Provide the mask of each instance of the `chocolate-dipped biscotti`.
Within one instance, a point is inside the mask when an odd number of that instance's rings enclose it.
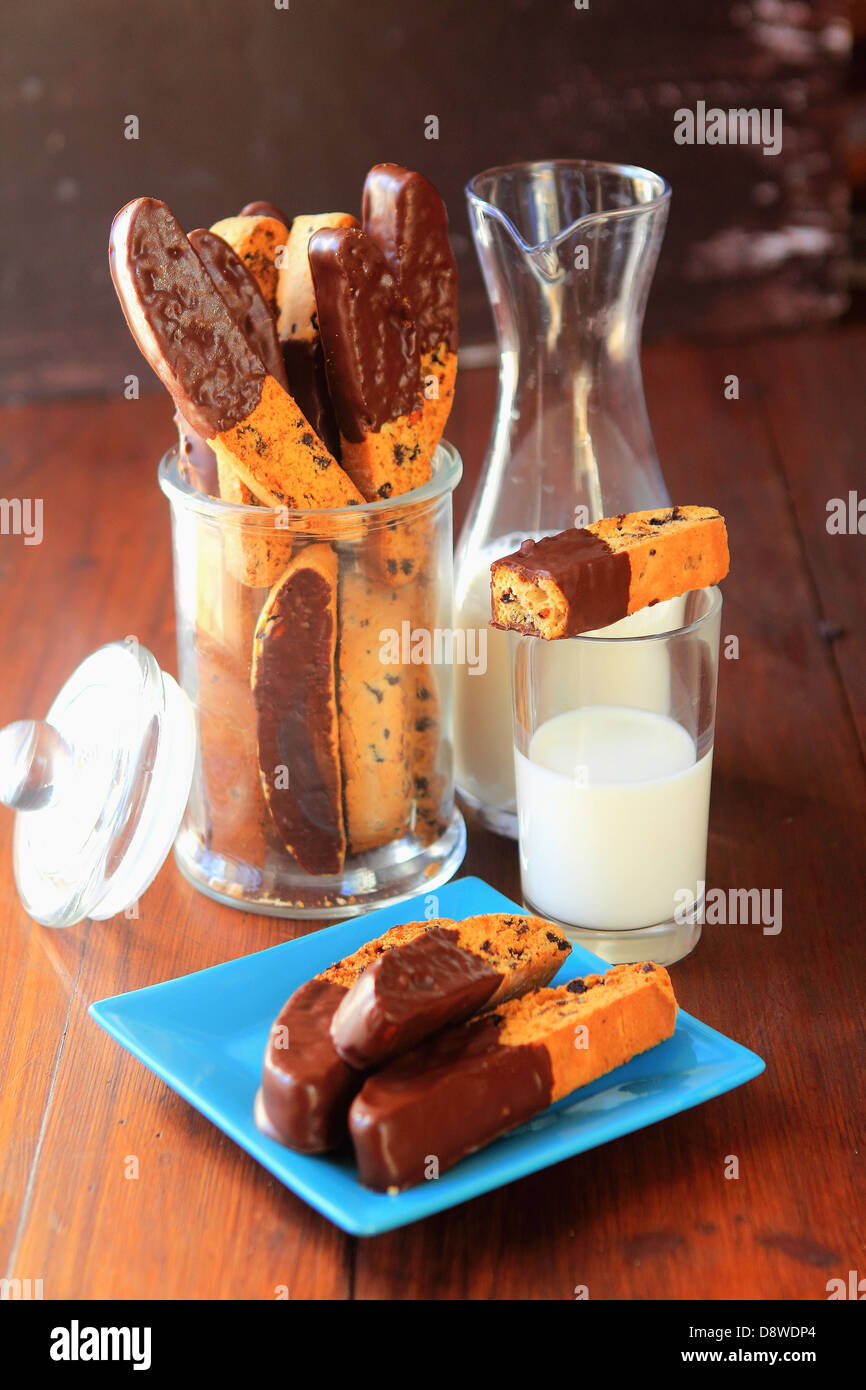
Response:
[[[272,216],[260,215],[241,215],[220,220],[211,226],[210,231],[224,240],[233,248],[258,284],[265,301],[272,314],[277,315],[277,287],[279,271],[279,259],[287,242],[289,231],[286,224]]]
[[[231,246],[222,238],[205,229],[196,229],[189,234],[190,243],[201,259],[238,328],[244,335],[253,351],[261,358],[268,371],[286,388],[287,384],[274,319],[256,282]],[[215,455],[205,440],[199,435],[176,413],[180,444],[180,473],[199,490],[226,497],[231,501],[254,505],[257,500],[234,475],[227,479],[221,492]]]
[[[205,266],[231,316],[253,350],[261,359],[267,371],[286,390],[288,385],[274,317],[266,302],[257,282],[237,253],[224,239],[211,231],[199,228],[190,232],[188,239]]]
[[[324,446],[290,396],[271,375],[238,328],[205,267],[169,209],[157,200],[144,198],[126,205],[113,221],[110,249],[111,271],[120,302],[138,346],[172,396],[183,419],[216,450],[218,462],[231,464],[260,502],[274,507],[323,508],[362,503],[363,497]]]
[[[264,1133],[299,1152],[316,1153],[336,1148],[345,1139],[348,1106],[362,1083],[362,1074],[343,1061],[335,1049],[329,1031],[331,1020],[342,999],[367,967],[385,952],[418,938],[429,928],[450,924],[450,918],[399,925],[328,968],[293,992],[272,1026],[264,1057],[262,1081],[255,1103],[255,1122]]]
[[[457,364],[458,328],[456,263],[449,239],[447,209],[436,189],[423,175],[394,164],[380,164],[370,170],[365,181],[363,201],[363,224],[365,232],[380,248],[407,302],[415,325],[423,389],[422,426],[427,457],[431,458],[444,430],[452,404]]]
[[[346,846],[342,801],[342,776],[339,756],[335,664],[337,633],[337,557],[328,543],[316,543],[298,552],[269,594],[255,627],[251,686],[257,716],[258,760],[264,792],[279,838],[301,866],[312,874],[335,874],[342,869]]]
[[[393,164],[372,169],[363,196],[369,235],[351,213],[302,214],[291,220],[272,202],[249,202],[238,215],[186,234],[164,202],[140,197],[121,209],[112,226],[109,260],[118,297],[137,344],[173,398],[181,439],[179,473],[196,488],[233,505],[213,511],[213,525],[200,527],[195,622],[201,679],[212,696],[202,721],[203,806],[229,856],[236,833],[241,857],[263,870],[286,849],[309,874],[337,876],[324,901],[341,903],[344,860],[412,835],[415,849],[439,836],[450,807],[449,740],[442,730],[435,670],[382,663],[381,631],[429,625],[423,593],[437,590],[432,565],[430,508],[386,505],[426,482],[452,388],[456,351],[456,280],[443,203],[427,180]],[[310,512],[362,506],[376,504],[339,521],[324,517],[285,523],[272,510]],[[246,739],[232,741],[218,726],[222,707],[251,715]],[[257,753],[241,786],[219,787],[223,769],[248,763],[251,746]]]
[[[550,982],[570,952],[570,942],[545,919],[498,914],[473,917],[427,931],[423,936],[384,955],[367,968],[341,1002],[329,1026],[338,1055],[357,1069],[371,1069],[406,1051],[441,1028],[463,1020],[484,1005],[490,1006]]]
[[[316,231],[329,227],[358,227],[358,222],[351,214],[337,212],[322,214],[300,214],[293,219],[279,272],[277,287],[278,330],[289,383],[289,391],[316,432],[337,460],[341,457],[340,434],[328,385],[317,314],[315,293],[308,253],[309,240]]]
[[[432,472],[423,429],[421,374],[415,327],[408,306],[380,249],[360,228],[319,229],[309,240],[309,260],[316,292],[317,313],[329,389],[339,427],[341,464],[368,502],[380,502],[401,496],[426,483]],[[398,529],[384,517],[371,518],[380,574],[393,585],[408,583],[418,572],[423,553],[427,522],[423,514],[413,522],[403,515]]]
[[[281,341],[312,343],[318,338],[315,289],[310,268],[308,251],[310,239],[316,232],[329,228],[358,228],[358,220],[349,213],[334,212],[322,214],[299,214],[293,219],[279,273],[277,287],[278,331]]]
[[[288,228],[291,219],[278,207],[274,203],[264,200],[257,200],[244,205],[238,213],[238,217],[260,217],[271,218]]]
[[[565,986],[534,991],[444,1032],[370,1076],[351,1105],[349,1125],[362,1183],[377,1190],[395,1192],[441,1174],[459,1160],[533,1117],[555,1102],[673,1035],[677,1006],[667,971],[651,962],[613,967],[607,974],[572,980]]]
[[[605,518],[585,528],[574,528],[552,537],[524,541],[518,551],[494,562],[491,568],[492,626],[550,639],[568,637],[609,625],[642,608],[718,582],[728,573],[729,557],[726,527],[720,513],[709,507],[684,506]]]
[[[285,391],[289,389],[274,318],[264,299],[258,284],[232,247],[218,235],[205,229],[197,229],[189,233],[189,242],[202,261],[233,320],[251,348],[261,359],[267,371]],[[227,526],[226,545],[226,562],[242,582],[254,587],[269,588],[291,557],[291,540],[287,533],[275,534],[271,528],[263,526],[257,535],[255,528],[238,526],[234,531]],[[219,497],[234,504],[248,506],[259,505],[259,500],[242,480],[227,454],[223,453],[218,461],[205,441],[200,441],[216,462]]]
[[[379,247],[359,228],[343,227],[319,229],[310,237],[308,252],[315,290],[319,329],[323,344],[328,381],[340,431],[342,466],[368,501],[382,500],[407,492],[430,477],[429,459],[425,458],[421,430],[421,376],[415,329],[407,304]]]
[[[517,915],[490,914],[455,922],[445,918],[397,926],[298,988],[285,1005],[272,1028],[265,1054],[261,1089],[256,1101],[256,1122],[262,1130],[288,1146],[304,1152],[321,1152],[337,1146],[345,1136],[348,1105],[362,1083],[364,1072],[342,1060],[329,1031],[336,1012],[365,972],[372,969],[386,1010],[353,1009],[359,1020],[349,1033],[359,1044],[380,1050],[386,1044],[381,1033],[391,1028],[389,1009],[398,1008],[392,993],[403,977],[410,981],[414,1007],[401,1007],[394,1036],[386,1042],[391,1050],[411,1037],[423,1037],[454,1009],[460,1017],[494,999],[508,997],[550,979],[568,953],[568,943],[547,923]],[[440,999],[424,977],[432,959],[436,979],[443,987]],[[408,954],[409,946],[429,939],[433,944],[430,953]],[[383,982],[380,963],[388,958],[389,965]],[[520,954],[510,954],[518,941]]]

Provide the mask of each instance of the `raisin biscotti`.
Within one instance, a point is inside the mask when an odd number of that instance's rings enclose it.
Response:
[[[399,629],[403,618],[412,614],[399,592],[343,562],[339,586],[339,613],[338,690],[340,746],[347,839],[350,853],[361,854],[400,837],[409,827],[412,804],[412,701],[408,677],[403,667],[384,664],[381,654],[383,629]]]
[[[309,260],[315,286],[317,313],[328,384],[339,429],[341,465],[367,501],[381,503],[410,492],[431,477],[430,457],[424,442],[420,364],[415,326],[408,306],[380,249],[360,228],[344,227],[320,229],[309,240]],[[371,518],[379,560],[374,568],[393,584],[405,584],[417,574],[425,554],[426,519],[422,512],[412,521],[403,513],[399,526],[385,515]]]
[[[271,375],[235,322],[207,270],[170,210],[160,201],[142,197],[125,206],[113,221],[110,246],[111,271],[123,311],[139,348],[169,391],[182,418],[216,451],[218,463],[231,466],[258,501],[273,507],[324,508],[362,503],[364,499],[316,435],[292,398]]]
[[[339,432],[327,382],[324,358],[318,324],[315,294],[308,254],[309,240],[315,232],[326,227],[358,226],[357,220],[350,214],[337,212],[312,215],[300,214],[293,219],[280,269],[277,289],[278,331],[288,378],[288,389],[317,434],[336,458],[340,458]]]
[[[429,927],[450,923],[450,919],[436,919],[428,923],[418,922],[397,926],[300,986],[289,998],[271,1028],[263,1064],[262,1083],[255,1102],[255,1121],[262,1132],[299,1152],[316,1153],[336,1148],[345,1137],[348,1106],[362,1083],[362,1075],[338,1057],[328,1030],[337,1006],[365,969],[385,952],[416,939]]]
[[[568,942],[548,940],[545,931],[551,924],[508,914],[493,914],[457,922],[443,918],[397,926],[299,987],[287,1002],[271,1029],[264,1060],[261,1089],[256,1100],[256,1122],[262,1131],[301,1152],[322,1152],[337,1146],[345,1136],[349,1103],[364,1081],[364,1072],[342,1060],[332,1040],[330,1029],[336,1011],[365,972],[390,956],[395,962],[391,980],[404,968],[399,964],[409,946],[430,936],[435,940],[443,930],[449,934],[444,940],[453,948],[454,938],[464,941],[460,954],[473,958],[462,962],[464,995],[468,990],[473,1008],[548,980],[568,954]],[[426,1029],[436,1025],[429,1017],[430,997],[421,990],[415,998],[419,1016],[427,1009]],[[420,985],[416,959],[410,956],[406,969]],[[521,956],[510,956],[508,943],[521,942]],[[401,1023],[404,1038],[408,1028],[405,1016]],[[527,923],[527,932],[519,935],[522,924]]]
[[[327,376],[340,430],[342,464],[368,502],[385,499],[412,490],[430,476],[429,460],[423,453],[421,429],[422,390],[416,332],[409,308],[379,247],[359,228],[337,227],[320,229],[310,237],[308,255],[315,288],[318,323],[324,349]]]
[[[331,1037],[340,1056],[356,1069],[371,1069],[406,1051],[441,1028],[463,1020],[484,1005],[490,1006],[548,983],[572,950],[569,943],[548,921],[536,917],[485,914],[427,931],[422,937],[382,956],[364,972],[342,1001],[331,1022]]]
[[[608,626],[644,607],[717,583],[728,573],[729,555],[725,520],[711,507],[686,506],[614,516],[537,541],[525,540],[518,551],[494,562],[491,568],[492,626],[552,640]]]
[[[279,257],[283,254],[289,234],[288,227],[281,221],[269,216],[257,215],[241,215],[221,220],[210,227],[211,233],[220,237],[232,247],[256,281],[272,314],[277,317],[277,288],[279,276]]]
[[[365,232],[380,248],[403,293],[415,324],[423,388],[422,427],[426,457],[431,457],[441,437],[451,409],[457,366],[458,325],[457,268],[449,238],[447,210],[440,194],[423,175],[394,164],[375,165],[366,177],[363,199],[363,224]]]
[[[203,263],[227,309],[252,350],[260,357],[268,373],[285,391],[289,388],[274,318],[265,301],[258,284],[232,247],[219,236],[209,230],[197,229],[189,233],[189,241]],[[242,582],[252,587],[269,588],[288,563],[291,553],[291,539],[285,532],[275,535],[270,527],[257,528],[239,521],[236,525],[226,524],[226,563]],[[259,501],[242,480],[225,454],[218,461],[204,440],[199,442],[210,454],[217,469],[218,489],[221,498],[236,505],[255,506]]]
[[[606,974],[578,978],[561,987],[536,990],[444,1032],[370,1076],[350,1107],[350,1130],[363,1184],[378,1190],[397,1191],[420,1182],[434,1170],[435,1176],[567,1095],[673,1035],[678,1008],[667,971],[649,962],[614,967]]]

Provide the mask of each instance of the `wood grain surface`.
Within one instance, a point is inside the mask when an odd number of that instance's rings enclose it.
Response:
[[[864,736],[866,701],[863,619],[866,537],[827,534],[826,502],[864,484],[863,330],[844,330],[722,348],[664,345],[645,355],[647,391],[660,459],[675,500],[717,505],[728,517],[734,566],[724,589],[723,635],[738,637],[739,658],[722,662],[708,873],[711,887],[782,889],[784,925],[775,937],[754,926],[707,927],[696,953],[671,971],[682,1006],[764,1056],[768,1070],[756,1081],[712,1102],[402,1231],[360,1242],[344,1235],[296,1198],[101,1031],[85,1014],[90,1001],[253,952],[314,928],[225,909],[194,893],[169,862],[140,903],[140,916],[53,933],[32,925],[17,902],[10,869],[11,814],[0,812],[0,1275],[43,1279],[45,1298],[272,1299],[281,1284],[297,1299],[570,1299],[585,1284],[592,1299],[826,1298],[826,1280],[865,1267],[862,1190],[864,960]],[[1,494],[44,498],[44,544],[27,548],[17,536],[0,536],[0,721],[43,715],[59,685],[83,656],[102,642],[134,634],[175,670],[168,508],[156,485],[155,462],[172,435],[167,401],[150,395],[137,402],[90,400],[3,409]],[[456,510],[465,510],[489,432],[495,389],[490,373],[463,373],[450,432],[468,467]],[[472,826],[465,871],[519,897],[515,846]],[[724,399],[724,378],[740,379],[740,400]],[[139,1180],[124,1176],[127,1156],[139,1159]],[[739,1178],[725,1178],[730,1155],[739,1158]]]

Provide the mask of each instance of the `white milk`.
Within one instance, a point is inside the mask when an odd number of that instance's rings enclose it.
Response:
[[[524,894],[535,910],[571,925],[597,929],[638,928],[670,921],[680,900],[674,895],[685,888],[695,895],[705,875],[712,751],[697,761],[694,741],[682,725],[663,715],[629,707],[608,705],[574,708],[545,721],[532,736],[528,757],[515,750],[522,885]]]
[[[515,811],[515,794],[511,702],[510,644],[515,636],[488,626],[491,617],[490,564],[518,548],[525,534],[503,537],[482,552],[470,577],[455,596],[454,628],[487,628],[487,673],[471,675],[467,665],[454,665],[456,783],[484,806]],[[562,664],[556,680],[562,710],[582,704],[629,701],[662,714],[670,711],[670,656],[662,644],[648,643],[636,652],[633,646],[624,651],[613,642],[588,663],[582,663],[579,684],[569,643],[550,643],[547,659]],[[685,595],[648,608],[599,631],[599,635],[623,637],[645,636],[675,630],[683,624],[686,600]]]

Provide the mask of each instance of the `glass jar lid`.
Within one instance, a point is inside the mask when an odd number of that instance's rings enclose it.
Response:
[[[191,703],[172,677],[163,672],[151,653],[132,639],[103,646],[81,664],[59,692],[44,721],[18,721],[0,730],[0,800],[16,810],[13,844],[14,873],[19,896],[27,913],[43,926],[65,927],[87,918],[104,920],[129,909],[149,886],[165,860],[178,831],[190,792],[196,749],[195,719]]]

